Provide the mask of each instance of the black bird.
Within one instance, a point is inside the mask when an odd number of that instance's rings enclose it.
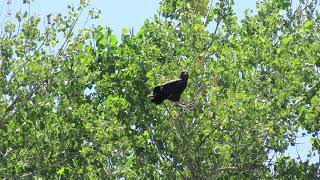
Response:
[[[185,88],[186,88],[188,79],[188,72],[186,71],[182,71],[180,74],[180,75],[179,79],[175,80],[172,80],[165,83],[157,86],[153,88],[153,93],[151,101],[155,103],[156,104],[160,104],[166,99],[176,102],[180,101],[180,97]]]

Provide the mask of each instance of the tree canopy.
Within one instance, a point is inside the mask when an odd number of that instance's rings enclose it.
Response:
[[[243,19],[239,19],[233,11],[234,0],[161,0],[159,13],[152,18],[145,20],[144,25],[135,33],[124,28],[121,37],[116,37],[110,28],[98,25],[75,28],[79,19],[84,16],[89,21],[99,17],[100,12],[91,8],[89,1],[81,0],[77,6],[68,5],[68,14],[48,14],[45,19],[28,12],[18,12],[11,21],[7,21],[1,30],[0,49],[0,178],[91,178],[106,177],[112,179],[155,178],[176,179],[265,179],[269,178],[294,179],[316,179],[320,177],[320,135],[320,25],[319,2],[315,0],[262,0],[257,2],[256,13],[245,10]],[[155,86],[175,77],[182,69],[189,72],[188,88],[184,91],[180,106],[166,100],[163,105],[154,105],[147,96]],[[312,149],[307,156],[317,161],[295,159],[285,154],[289,146],[296,144],[297,132],[305,129],[311,136]],[[33,5],[30,1],[22,0],[26,5]]]

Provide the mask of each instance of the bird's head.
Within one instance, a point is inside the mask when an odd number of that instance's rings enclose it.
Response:
[[[185,80],[189,79],[188,78],[188,72],[186,71],[182,71],[180,74],[180,79]]]

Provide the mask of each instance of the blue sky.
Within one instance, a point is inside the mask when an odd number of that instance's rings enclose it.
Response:
[[[119,37],[121,33],[121,28],[127,28],[129,29],[134,28],[134,32],[137,32],[147,18],[152,18],[155,13],[156,15],[159,4],[159,0],[92,0],[92,7],[99,8],[102,12],[99,20],[94,24],[106,25],[112,28],[115,34]],[[35,0],[30,7],[31,12],[34,12],[44,17],[50,13],[65,13],[67,10],[67,6],[68,2],[78,2],[78,0],[69,1],[67,0]],[[0,0],[0,6],[3,9],[0,9],[0,17],[2,22],[8,11],[11,11],[13,14],[22,7],[21,4],[22,0],[11,0],[11,4],[7,4],[10,0]],[[298,142],[303,143],[297,146],[298,150],[294,147],[289,148],[288,154],[293,157],[297,157],[297,150],[304,160],[307,152],[311,147],[311,145],[308,141],[309,138],[304,137],[298,139]],[[256,0],[235,0],[235,11],[237,15],[241,18],[243,13],[245,9],[255,9]]]
[[[91,0],[92,6],[99,9],[103,12],[102,13],[99,20],[97,23],[102,25],[106,25],[112,28],[118,37],[121,33],[121,29],[125,27],[129,29],[134,28],[135,33],[142,26],[145,19],[153,17],[153,15],[157,13],[157,9],[159,8],[159,4],[160,0]],[[44,16],[50,13],[62,13],[66,12],[67,8],[66,7],[69,2],[77,4],[78,0],[35,0],[30,7],[30,10],[35,12],[40,15]],[[246,8],[255,9],[256,0],[236,0],[235,5],[235,11],[240,18]],[[13,13],[21,8],[21,4],[22,0],[11,0],[11,10]],[[0,0],[0,5],[7,6],[6,3],[10,0]],[[5,12],[8,8],[4,8]]]

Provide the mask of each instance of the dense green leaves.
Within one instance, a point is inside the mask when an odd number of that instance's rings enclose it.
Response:
[[[319,160],[311,157],[319,155],[320,106],[319,48],[319,18],[317,1],[300,2],[296,7],[291,1],[259,1],[257,14],[253,15],[247,12],[245,18],[240,21],[233,11],[234,0],[220,0],[215,2],[182,0],[175,1],[163,0],[160,4],[160,15],[146,21],[137,34],[123,28],[121,37],[116,37],[110,28],[99,25],[82,29],[75,27],[81,15],[87,12],[89,19],[98,18],[99,13],[89,7],[88,1],[80,1],[79,6],[68,6],[68,15],[48,14],[45,27],[41,27],[41,18],[20,12],[16,16],[17,23],[8,21],[3,28],[0,43],[0,143],[0,178],[108,178],[112,179],[125,178],[211,179],[218,178],[224,179],[281,178],[314,179],[319,178]],[[156,106],[147,98],[154,86],[178,75],[181,70],[188,70],[190,76],[187,89],[182,95],[182,100],[178,105],[169,102]],[[303,129],[310,133],[312,148],[308,156],[310,160],[294,159],[285,155],[288,147],[296,144],[296,134]]]

